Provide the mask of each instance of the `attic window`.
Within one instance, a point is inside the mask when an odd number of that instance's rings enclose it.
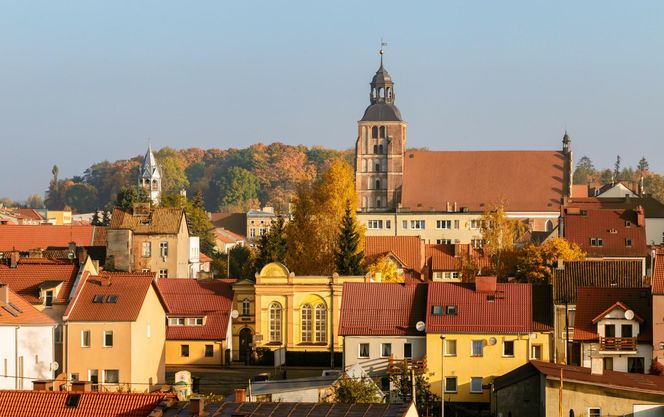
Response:
[[[104,297],[103,295],[95,295],[93,298],[93,303],[103,303]]]
[[[488,294],[486,300],[487,298],[487,302],[494,302],[496,298],[494,294]]]
[[[610,228],[609,233],[613,234],[617,234],[618,233],[617,229],[611,229]]]
[[[630,238],[625,238],[625,246],[628,247],[632,247],[632,239]]]
[[[66,400],[66,407],[71,408],[75,408],[78,406],[80,399],[81,394],[68,394]]]
[[[433,307],[432,305],[432,315],[441,316],[443,315],[443,306],[438,305],[434,305]]]
[[[447,305],[446,308],[446,314],[449,315],[456,315],[457,313],[457,306],[455,305]]]
[[[108,295],[106,299],[106,303],[116,304],[118,299],[118,295]]]
[[[625,223],[625,227],[627,227],[627,228],[631,227],[631,222],[630,220],[626,220]]]
[[[595,237],[591,237],[593,238],[590,238],[590,245],[592,246],[599,247],[603,246],[603,242],[602,238]]]

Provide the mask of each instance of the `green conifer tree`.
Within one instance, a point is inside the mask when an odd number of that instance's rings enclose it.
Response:
[[[256,270],[260,270],[267,264],[273,262],[279,262],[284,263],[287,252],[287,242],[285,232],[285,221],[283,217],[279,216],[272,224],[269,230],[260,237],[257,244]]]
[[[336,272],[340,275],[360,275],[364,274],[365,270],[363,263],[364,257],[364,253],[360,248],[360,235],[357,229],[356,219],[351,210],[349,201],[347,202],[344,216],[342,219],[339,237],[335,256]]]

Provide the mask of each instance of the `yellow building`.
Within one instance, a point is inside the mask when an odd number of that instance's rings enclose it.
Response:
[[[87,276],[65,313],[66,366],[64,371],[69,381],[85,380],[91,382],[96,390],[113,391],[123,388],[141,392],[155,389],[165,382],[165,355],[164,348],[166,328],[166,313],[156,289],[154,273],[103,273],[99,276]]]
[[[240,314],[233,324],[233,334],[234,342],[239,348],[234,360],[246,360],[250,348],[285,349],[287,362],[296,362],[300,364],[323,365],[331,364],[333,356],[336,365],[341,365],[342,347],[342,339],[338,334],[342,289],[344,282],[368,282],[369,278],[364,276],[296,276],[283,265],[278,263],[267,264],[256,276],[255,282],[241,281],[234,285],[234,305]]]
[[[71,210],[56,211],[52,210],[47,210],[47,223],[50,223],[54,225],[68,225],[72,224],[72,214]]]
[[[527,284],[497,283],[495,277],[478,277],[475,284],[429,282],[426,325],[427,363],[432,391],[440,395],[443,381],[445,402],[472,403],[484,403],[483,408],[489,407],[491,388],[494,379],[526,363],[531,359],[549,361],[552,356],[552,315],[550,287]]]

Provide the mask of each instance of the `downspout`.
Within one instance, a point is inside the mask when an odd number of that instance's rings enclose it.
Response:
[[[334,281],[334,275],[332,275],[329,282],[330,290],[330,332],[331,330],[330,339],[330,360],[331,368],[334,368],[335,363],[334,358],[334,346],[335,342],[334,335],[334,285],[333,287]]]
[[[18,357],[18,336],[19,338],[18,332],[20,328],[20,326],[16,326],[15,329],[15,389],[18,390],[19,388],[19,381],[18,374],[19,376],[18,368],[19,364]]]
[[[569,366],[569,328],[568,307],[568,301],[566,297],[565,299],[565,330],[566,334],[565,347],[565,364]]]

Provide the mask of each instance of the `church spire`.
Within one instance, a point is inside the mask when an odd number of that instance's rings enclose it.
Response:
[[[382,103],[386,103],[393,104],[395,96],[393,88],[394,88],[394,84],[389,74],[385,68],[383,62],[384,51],[383,46],[388,45],[381,41],[381,49],[379,50],[380,60],[380,66],[373,78],[371,82],[370,100],[371,104]]]
[[[139,186],[145,189],[154,204],[158,204],[161,192],[161,174],[160,169],[151,147],[151,143],[149,145],[143,161],[140,167],[138,180]]]

